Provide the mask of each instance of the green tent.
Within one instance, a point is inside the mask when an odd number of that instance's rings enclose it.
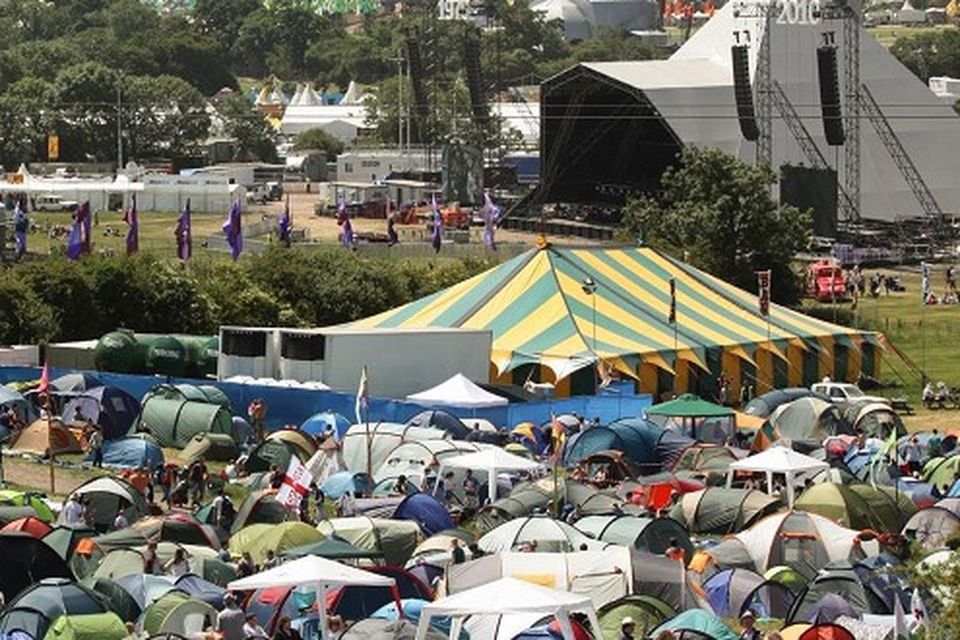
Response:
[[[922,475],[924,481],[936,487],[952,486],[957,474],[960,469],[960,456],[953,456],[949,457],[934,457],[923,466]]]
[[[818,514],[840,525],[857,530],[868,529],[879,531],[899,531],[908,518],[916,512],[916,508],[907,502],[901,502],[899,510],[894,496],[889,495],[882,490],[865,485],[848,485],[826,482],[816,484],[805,490],[795,503],[795,509]]]
[[[679,545],[685,550],[687,558],[692,558],[694,550],[686,530],[676,521],[668,517],[648,518],[625,515],[599,515],[584,517],[576,521],[575,526],[581,532],[601,541],[648,551],[655,554],[662,554],[669,548],[671,538],[676,538]]]
[[[172,517],[168,516],[151,516],[138,520],[128,527],[97,537],[96,542],[103,550],[108,552],[114,549],[144,546],[150,542],[159,542],[163,541],[206,546],[219,550],[220,546],[219,538],[211,526],[203,524],[192,519]]]
[[[297,521],[274,524],[253,524],[243,528],[231,536],[229,543],[231,553],[235,554],[250,553],[255,563],[260,564],[265,561],[267,551],[271,550],[278,555],[284,551],[309,544],[320,542],[325,536],[317,530],[307,524]]]
[[[232,418],[229,411],[221,405],[155,396],[147,399],[142,406],[140,420],[140,429],[145,430],[153,435],[161,447],[184,448],[197,433],[220,433],[233,436]]]
[[[419,525],[414,521],[374,518],[361,516],[346,518],[337,518],[320,521],[317,528],[328,537],[336,536],[359,548],[379,551],[383,556],[386,563],[390,565],[403,566],[411,556],[418,543],[421,533]]]
[[[157,600],[146,609],[142,619],[142,627],[144,632],[152,636],[159,634],[177,634],[187,637],[200,632],[210,626],[215,624],[217,617],[217,611],[207,603],[192,598],[188,595],[179,591],[171,591]]]
[[[495,529],[499,526],[512,519],[531,515],[534,511],[545,508],[554,497],[552,481],[546,480],[540,481],[520,483],[511,490],[508,496],[499,499],[480,509],[474,521],[474,526],[479,536]]]
[[[655,637],[663,630],[668,630],[672,631],[681,638],[696,638],[700,640],[737,640],[737,635],[718,618],[712,614],[702,609],[689,609],[672,618],[653,630],[650,636]]]
[[[621,622],[624,617],[631,617],[637,626],[635,636],[643,636],[652,629],[675,615],[674,610],[667,604],[658,598],[645,595],[628,595],[603,605],[597,612],[604,640],[620,640],[621,636],[620,632]]]
[[[702,490],[684,494],[671,510],[669,515],[688,531],[693,534],[709,534],[720,535],[736,533],[748,528],[759,519],[776,511],[782,506],[779,500],[761,491],[738,488],[710,487]]]
[[[330,537],[319,542],[289,549],[280,554],[284,559],[293,559],[311,555],[337,560],[354,559],[375,559],[384,557],[381,551],[374,549],[362,549],[336,537]]]
[[[181,451],[177,457],[185,466],[202,457],[208,460],[226,462],[235,460],[239,454],[239,449],[233,438],[229,434],[213,433],[201,433],[192,437],[190,441]]]
[[[52,524],[55,518],[53,511],[46,503],[39,494],[8,489],[4,489],[0,491],[0,506],[7,507],[20,507],[32,509],[34,513],[29,515],[34,515],[45,522]]]
[[[99,593],[106,599],[109,610],[115,613],[125,622],[135,622],[142,613],[141,607],[129,592],[115,581],[104,577],[90,577],[82,581],[83,585]]]
[[[776,582],[786,587],[795,595],[799,593],[806,587],[808,582],[805,576],[789,566],[778,565],[768,569],[763,575],[763,579]]]
[[[61,615],[52,624],[45,635],[43,640],[122,640],[128,636],[123,620],[113,612],[79,615]]]
[[[280,440],[265,440],[254,448],[243,463],[243,469],[245,473],[265,472],[270,470],[274,466],[282,471],[287,469],[292,458],[296,457],[302,462],[306,462],[307,458],[303,458],[298,447],[292,443]]]
[[[248,525],[262,523],[275,524],[288,521],[293,517],[293,513],[276,500],[274,491],[265,490],[248,493],[237,510],[237,514],[231,527],[231,535]]]
[[[171,385],[167,384],[157,385],[149,390],[143,400],[144,403],[154,397],[177,400],[185,400],[219,405],[230,411],[232,410],[231,403],[227,395],[220,389],[211,385],[195,385],[182,383]]]

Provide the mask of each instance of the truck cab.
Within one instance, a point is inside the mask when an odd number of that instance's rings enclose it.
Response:
[[[885,404],[889,404],[889,399],[879,396],[873,396],[865,394],[860,388],[853,384],[837,382],[822,382],[811,385],[811,390],[827,397],[835,404],[846,404],[865,401]]]
[[[79,205],[77,201],[67,200],[56,194],[36,196],[33,201],[33,210],[38,211],[58,212],[61,211],[75,211]]]

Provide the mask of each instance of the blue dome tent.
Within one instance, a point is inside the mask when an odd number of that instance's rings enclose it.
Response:
[[[590,427],[567,441],[563,454],[563,462],[569,466],[589,455],[606,450],[618,450],[626,454],[640,469],[644,475],[655,473],[675,460],[682,450],[695,442],[688,437],[673,431],[665,429],[644,419],[635,418],[616,421],[606,426]]]
[[[430,536],[445,530],[454,528],[455,525],[445,507],[433,497],[424,493],[418,493],[408,496],[398,505],[393,515],[393,519],[417,521],[426,536]]]
[[[109,386],[101,386],[78,393],[68,400],[61,413],[62,418],[66,424],[83,424],[88,421],[100,426],[105,440],[114,440],[126,436],[131,430],[140,412],[140,404],[137,399],[121,389]]]
[[[103,465],[107,467],[156,469],[158,465],[164,464],[165,458],[162,449],[148,438],[132,436],[110,441],[105,441],[103,447]],[[84,460],[91,463],[93,459],[92,453]]]
[[[338,413],[330,411],[322,411],[311,416],[299,426],[301,430],[314,436],[320,436],[329,430],[333,430],[338,440],[345,435],[351,424],[349,419]]]

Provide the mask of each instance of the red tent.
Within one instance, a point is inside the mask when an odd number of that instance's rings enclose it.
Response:
[[[4,526],[0,530],[5,531],[17,531],[27,533],[35,538],[40,539],[52,531],[52,527],[44,521],[32,516],[29,516],[11,521]]]

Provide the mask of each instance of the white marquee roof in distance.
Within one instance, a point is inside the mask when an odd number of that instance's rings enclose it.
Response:
[[[729,69],[710,61],[702,60],[670,60],[664,60],[584,63],[582,66],[615,79],[625,84],[646,90],[651,90],[714,86],[729,87],[733,84]]]

